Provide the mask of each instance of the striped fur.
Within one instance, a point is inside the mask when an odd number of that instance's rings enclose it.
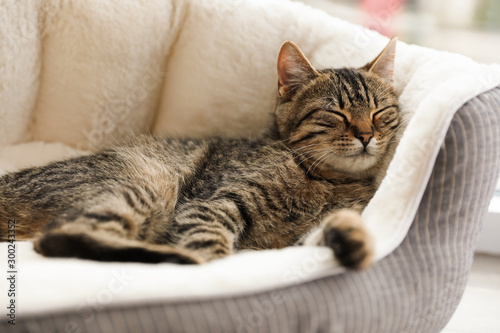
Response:
[[[5,240],[7,219],[17,220],[17,239],[35,238],[35,250],[47,256],[69,256],[106,261],[122,261],[200,263],[229,255],[237,250],[280,248],[297,244],[317,244],[331,247],[342,264],[354,268],[365,268],[371,261],[372,244],[359,215],[376,190],[377,179],[399,123],[398,104],[392,89],[389,67],[393,64],[395,42],[391,41],[378,58],[363,68],[315,70],[295,44],[288,42],[283,45],[278,58],[279,86],[274,120],[268,132],[258,139],[162,139],[146,135],[137,137],[128,143],[94,154],[8,174],[0,178],[0,236]]]

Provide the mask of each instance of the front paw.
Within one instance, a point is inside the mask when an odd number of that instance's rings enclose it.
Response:
[[[357,269],[363,269],[369,267],[373,261],[373,239],[366,229],[361,218],[360,214],[354,211],[345,209],[338,211],[327,216],[324,224],[323,235],[323,239],[324,245],[330,247],[333,251],[340,264],[348,268]]]

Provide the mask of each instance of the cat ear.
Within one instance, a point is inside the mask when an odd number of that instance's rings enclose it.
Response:
[[[370,72],[372,72],[384,79],[387,79],[390,84],[394,83],[393,82],[394,63],[397,40],[396,36],[389,41],[389,42],[379,55],[371,62],[364,66],[363,68]]]
[[[291,41],[287,41],[282,46],[279,53],[277,62],[279,82],[278,83],[278,89],[280,97],[286,97],[290,98],[297,91],[299,87],[308,82],[319,74],[313,67],[297,45]]]

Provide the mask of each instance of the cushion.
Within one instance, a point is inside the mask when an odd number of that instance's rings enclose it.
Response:
[[[41,61],[43,70],[37,79],[40,86],[36,105],[32,111],[32,127],[23,129],[36,140],[57,142],[73,148],[92,150],[106,146],[135,132],[149,130],[161,135],[180,136],[200,136],[216,133],[224,135],[255,135],[267,124],[272,107],[276,81],[276,55],[281,43],[288,39],[296,41],[316,67],[360,66],[375,57],[387,42],[386,38],[368,30],[331,17],[322,12],[297,3],[283,0],[239,1],[236,7],[224,1],[138,1],[123,7],[117,0],[91,1],[76,0],[72,2],[51,2],[54,7],[44,12]],[[24,316],[35,318],[44,312],[78,311],[92,294],[101,299],[100,304],[114,309],[133,304],[156,302],[178,305],[191,299],[235,297],[289,288],[322,279],[344,279],[362,281],[359,274],[388,274],[387,255],[399,250],[422,204],[422,199],[450,124],[457,110],[469,100],[500,84],[500,67],[477,64],[467,58],[398,42],[396,59],[395,80],[406,128],[379,189],[362,216],[375,239],[377,265],[364,273],[346,273],[334,263],[330,250],[314,247],[301,247],[279,250],[241,253],[200,267],[181,267],[173,265],[107,264],[71,259],[42,258],[33,252],[29,243],[19,244],[20,261],[25,263],[20,285]],[[29,149],[37,150],[35,142],[21,148],[25,159],[15,160],[8,156],[3,157],[5,168],[31,163]],[[421,249],[416,266],[408,266],[393,278],[396,285],[408,281],[399,278],[418,265],[428,252]],[[328,303],[333,307],[343,304],[349,309],[364,302],[344,294],[344,303]],[[124,276],[134,276],[120,292],[111,291]],[[480,216],[489,191],[474,208]],[[489,177],[475,189],[469,191],[486,191]],[[8,113],[9,121],[16,123],[18,113]],[[4,128],[10,137],[16,133],[13,128]],[[159,64],[158,70],[147,69],[150,64]],[[499,129],[488,123],[490,133]],[[494,170],[494,154],[488,170]],[[134,93],[139,86],[146,92]],[[451,174],[458,177],[458,166]],[[464,156],[476,151],[471,147]],[[479,153],[469,160],[478,161]],[[447,178],[446,187],[454,181]],[[459,205],[445,209],[458,209]]]
[[[207,271],[195,269],[189,271],[197,283],[189,284],[194,291],[182,295],[171,291],[170,287],[183,288],[184,284],[178,277],[178,272],[163,265],[137,267],[133,264],[106,264],[64,259],[43,259],[33,252],[28,244],[19,244],[18,321],[15,328],[27,332],[47,332],[51,331],[88,332],[292,332],[440,332],[452,315],[460,300],[467,280],[475,244],[500,166],[500,87],[474,98],[461,107],[453,119],[436,161],[418,210],[408,234],[398,248],[367,271],[337,274],[334,268],[321,267],[323,274],[312,277],[309,273],[317,269],[328,254],[312,251],[309,256],[287,257],[285,263],[280,263],[286,256],[272,257],[274,265],[287,266],[280,278],[279,286],[261,289],[259,277],[272,271],[272,266],[257,260],[246,263],[254,265],[243,270],[238,265],[213,267],[221,272],[217,293],[209,295],[204,290]],[[246,274],[256,279],[252,290],[220,292],[232,286]],[[260,252],[262,260],[276,253]],[[9,327],[4,320],[0,325],[2,331]],[[163,289],[170,289],[170,296],[162,293]],[[246,259],[239,254],[233,258]]]

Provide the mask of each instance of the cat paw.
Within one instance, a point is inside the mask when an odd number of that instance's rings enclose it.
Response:
[[[369,267],[373,261],[373,241],[371,236],[365,227],[361,218],[360,214],[354,211],[345,209],[338,211],[327,216],[323,230],[323,241],[324,245],[330,247],[333,251],[336,257],[342,266],[353,269],[363,269]]]

